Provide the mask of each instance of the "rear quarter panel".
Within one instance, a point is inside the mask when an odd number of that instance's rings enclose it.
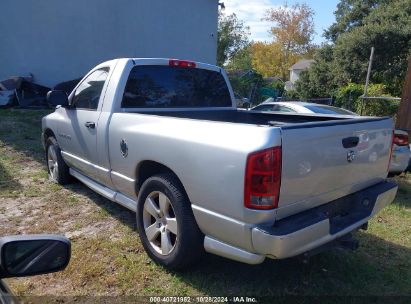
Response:
[[[114,113],[111,119],[109,131],[109,153],[112,170],[129,178],[135,180],[138,166],[142,161],[149,160],[158,162],[168,167],[176,174],[183,184],[191,202],[201,207],[241,221],[260,221],[261,217],[255,218],[252,210],[245,210],[243,203],[244,175],[247,155],[251,152],[273,146],[281,145],[280,129],[240,124],[223,123],[166,117],[135,113]],[[128,155],[125,159],[121,154],[120,142],[123,138],[128,144]],[[135,186],[121,189],[129,195],[136,197]]]

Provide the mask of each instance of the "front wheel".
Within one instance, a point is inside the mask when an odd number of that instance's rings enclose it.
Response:
[[[191,205],[181,185],[173,174],[163,174],[151,177],[144,182],[140,192],[137,209],[137,226],[142,243],[148,255],[157,263],[171,269],[178,270],[197,262],[203,252],[203,236],[198,227],[191,209]]]
[[[62,158],[61,154],[61,150],[58,144],[56,139],[53,137],[49,137],[46,142],[46,155],[47,167],[50,179],[54,182],[62,185],[67,184],[71,181],[71,176],[69,172],[69,168]]]

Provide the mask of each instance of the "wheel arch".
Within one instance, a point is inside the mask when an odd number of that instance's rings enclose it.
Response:
[[[160,174],[168,173],[174,175],[179,184],[190,202],[187,192],[181,180],[177,174],[171,169],[167,166],[163,164],[156,161],[150,160],[144,160],[139,163],[136,169],[136,194],[140,191],[141,187],[146,180],[152,176]]]
[[[55,134],[54,133],[50,128],[46,128],[43,133],[43,144],[45,148],[46,146],[46,142],[49,137],[53,137],[56,138]]]

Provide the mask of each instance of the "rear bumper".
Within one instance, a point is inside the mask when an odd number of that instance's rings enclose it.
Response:
[[[270,227],[254,227],[252,230],[252,243],[256,254],[270,257],[278,259],[292,257],[314,249],[349,233],[359,228],[383,208],[394,200],[398,187],[393,181],[386,181],[326,204],[289,217],[276,222],[274,226]]]

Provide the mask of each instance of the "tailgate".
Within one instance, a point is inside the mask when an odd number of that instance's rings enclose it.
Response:
[[[277,219],[279,219],[328,202],[355,192],[375,184],[385,179],[387,175],[392,139],[393,121],[388,118],[357,118],[348,120],[301,124],[282,127],[282,175],[279,204],[277,212]]]

